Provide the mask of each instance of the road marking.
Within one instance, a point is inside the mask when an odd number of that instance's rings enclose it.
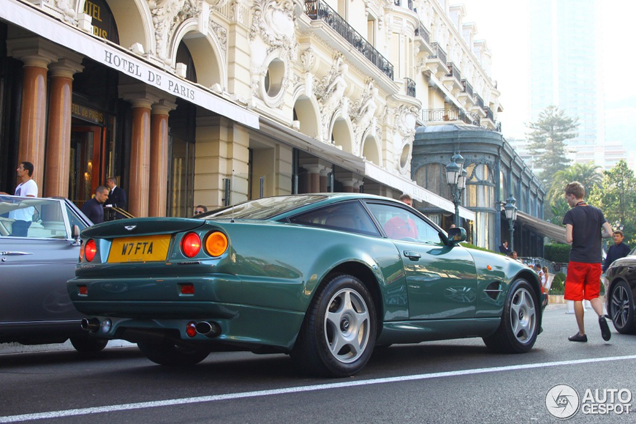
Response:
[[[551,362],[498,367],[473,369],[393,377],[304,386],[288,388],[255,391],[165,400],[75,409],[9,416],[0,416],[0,423],[8,423],[24,421],[76,416],[150,408],[210,402],[247,398],[306,392],[362,386],[449,377],[521,370],[593,363],[636,359],[636,354],[627,356],[622,356]]]

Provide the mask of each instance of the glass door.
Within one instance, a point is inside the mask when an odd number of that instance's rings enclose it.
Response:
[[[101,163],[101,158],[105,157],[102,142],[105,128],[98,126],[73,126],[71,137],[71,149],[69,183],[69,199],[80,207],[87,201],[91,199],[93,194],[98,186],[104,184],[103,167]]]

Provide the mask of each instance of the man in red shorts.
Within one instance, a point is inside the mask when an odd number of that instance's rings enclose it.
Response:
[[[565,198],[571,208],[564,216],[563,222],[566,226],[566,241],[572,245],[568,267],[565,288],[564,299],[574,301],[574,310],[579,332],[568,339],[574,342],[588,342],[584,327],[584,312],[582,300],[589,300],[598,317],[602,338],[607,342],[612,336],[603,313],[603,302],[599,299],[600,291],[601,264],[602,260],[601,237],[611,237],[613,233],[611,226],[605,219],[601,210],[584,202],[585,190],[581,184],[575,181],[567,185],[565,189]]]

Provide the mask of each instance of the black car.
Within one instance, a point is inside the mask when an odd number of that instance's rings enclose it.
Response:
[[[15,342],[27,345],[55,343],[62,343],[69,339],[78,351],[93,352],[102,350],[108,341],[87,337],[86,331],[81,328],[82,315],[74,308],[66,289],[66,281],[74,276],[74,272],[80,253],[79,231],[93,224],[74,204],[66,199],[0,196],[0,343]],[[27,234],[23,236],[13,224],[18,220],[29,222]],[[75,236],[72,230],[77,225]]]
[[[614,324],[614,326],[619,333],[628,334],[636,334],[636,306],[634,300],[636,296],[636,249],[633,249],[628,256],[619,259],[613,262],[607,270],[605,276],[607,311]]]

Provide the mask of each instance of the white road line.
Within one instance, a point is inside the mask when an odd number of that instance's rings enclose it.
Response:
[[[200,403],[246,398],[316,391],[361,386],[438,378],[491,373],[582,364],[624,360],[636,360],[636,355],[623,356],[596,358],[508,366],[487,368],[482,368],[395,377],[314,385],[277,389],[246,392],[165,400],[76,409],[7,416],[0,416],[0,423],[8,423],[32,420],[47,419],[131,410]]]

